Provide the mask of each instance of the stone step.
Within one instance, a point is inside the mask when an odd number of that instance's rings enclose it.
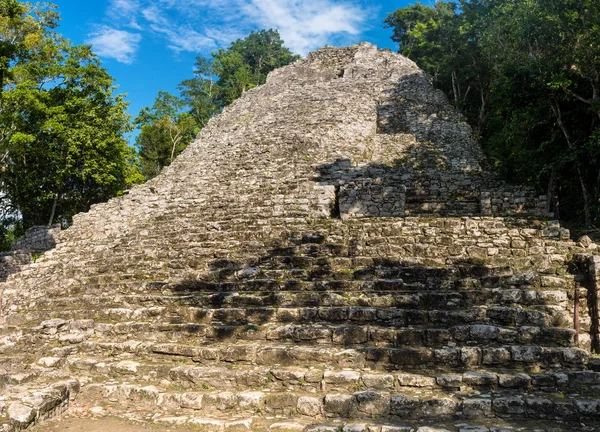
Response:
[[[112,289],[106,287],[103,295],[91,295],[87,294],[76,297],[39,298],[28,305],[29,312],[7,316],[7,323],[18,321],[20,315],[27,315],[35,311],[44,314],[81,309],[133,309],[182,305],[208,308],[231,307],[357,307],[389,307],[422,309],[426,310],[444,305],[444,309],[459,309],[478,305],[523,306],[530,308],[541,306],[559,306],[565,309],[569,304],[568,292],[556,289],[507,288],[483,288],[426,290],[419,292],[412,290],[375,290],[343,289],[344,285],[351,286],[351,284],[332,284],[331,289],[324,289],[321,283],[307,284],[315,290],[303,289],[292,291],[264,291],[248,292],[244,289],[237,291],[179,293],[178,295],[148,294],[112,294]],[[369,284],[361,282],[363,288],[368,288]],[[244,288],[244,283],[239,283],[239,287]]]
[[[202,324],[209,327],[191,327],[187,330],[206,334],[206,329],[213,327],[250,325],[254,326],[271,325],[306,324],[333,326],[347,325],[402,330],[413,329],[445,329],[447,334],[459,341],[472,337],[496,340],[500,338],[517,340],[520,334],[526,333],[530,337],[538,337],[550,341],[557,337],[566,343],[572,338],[571,319],[565,311],[555,306],[539,306],[528,308],[492,305],[458,309],[430,310],[387,307],[365,307],[361,306],[345,307],[233,307],[211,308],[184,306],[157,306],[134,309],[122,308],[69,310],[49,313],[54,318],[48,319],[48,312],[33,312],[11,317],[8,321],[11,325],[19,326],[22,332],[43,335],[52,335],[69,332],[74,327],[80,327],[83,321],[100,331],[118,323],[133,325],[137,322],[141,325],[150,320],[158,325],[173,324],[191,325]]]
[[[457,292],[475,294],[479,291],[485,293],[489,288],[498,292],[521,290],[521,297],[531,291],[535,297],[546,291],[567,292],[572,290],[568,281],[561,277],[547,276],[542,279],[542,283],[536,281],[534,273],[504,278],[495,276],[438,278],[434,276],[410,281],[406,278],[382,278],[363,280],[331,280],[326,278],[319,280],[301,280],[288,273],[286,278],[270,279],[255,276],[253,268],[242,270],[247,273],[250,279],[221,282],[188,279],[177,283],[169,283],[153,278],[154,282],[140,282],[115,276],[113,281],[99,283],[97,278],[86,277],[87,282],[79,281],[47,291],[46,295],[35,300],[79,296],[89,296],[110,297],[114,295],[135,294],[143,294],[147,295],[157,293],[180,296],[197,293],[259,292],[297,292],[301,291],[320,292],[376,293],[423,294],[424,292],[444,294]]]
[[[352,346],[399,347],[412,346],[439,347],[458,345],[480,345],[484,343],[488,346],[500,344],[518,344],[566,347],[575,345],[575,330],[553,327],[544,327],[524,326],[513,329],[482,324],[455,326],[448,329],[438,328],[426,328],[411,326],[406,328],[388,327],[372,325],[296,324],[236,324],[228,325],[185,323],[178,324],[137,321],[114,324],[94,323],[94,337],[109,338],[116,341],[133,336],[159,342],[169,342],[207,344],[218,342],[271,341],[338,346]]]
[[[229,248],[217,253],[226,257],[228,268],[215,267],[223,260],[211,260],[195,255],[188,250],[172,252],[177,258],[160,260],[161,264],[154,267],[146,261],[125,264],[121,267],[112,263],[112,259],[101,260],[102,266],[95,262],[72,264],[62,270],[65,277],[78,279],[81,285],[117,283],[123,281],[140,281],[184,278],[190,275],[189,268],[196,269],[193,274],[195,279],[224,281],[237,279],[249,270],[254,274],[259,271],[262,278],[280,280],[297,279],[309,281],[322,280],[369,280],[385,278],[389,279],[398,278],[400,269],[411,268],[426,268],[433,266],[453,269],[457,264],[442,257],[443,253],[431,253],[432,256],[420,257],[414,254],[395,250],[391,246],[383,251],[375,247],[364,252],[375,254],[379,252],[384,256],[398,257],[403,255],[411,257],[410,261],[396,259],[387,261],[391,264],[386,268],[377,267],[333,268],[329,265],[309,267],[293,267],[273,269],[256,265],[254,260],[246,260],[248,251],[243,253],[237,259]],[[522,257],[490,257],[483,261],[479,258],[472,258],[473,263],[468,266],[459,266],[465,269],[469,268],[471,273],[477,272],[492,275],[500,269],[504,274],[512,268],[532,271],[536,270],[554,273],[566,265],[566,256],[541,254]],[[213,244],[212,251],[218,250]],[[126,250],[123,255],[129,255]]]
[[[587,364],[589,353],[581,348],[544,347],[529,345],[499,345],[494,347],[480,346],[459,346],[436,349],[419,347],[391,348],[363,347],[359,346],[345,349],[325,346],[263,343],[257,344],[229,343],[204,346],[131,340],[119,342],[97,341],[90,340],[71,347],[56,348],[51,351],[53,356],[70,355],[77,351],[81,355],[88,353],[97,353],[104,355],[109,352],[115,355],[130,353],[142,356],[159,356],[172,359],[178,358],[189,359],[204,365],[250,364],[259,366],[272,365],[308,367],[313,366],[340,368],[368,368],[373,370],[404,371],[412,371],[422,369],[451,371],[460,368],[490,367],[537,371],[543,369],[579,370]]]
[[[236,415],[229,418],[209,417],[190,409],[181,410],[181,414],[176,416],[155,409],[145,410],[139,408],[132,412],[116,406],[110,406],[110,411],[113,416],[122,418],[127,421],[133,420],[142,424],[149,423],[158,427],[178,430],[182,428],[207,432],[244,432],[248,431],[263,432],[509,432],[570,432],[574,430],[585,432],[597,431],[598,424],[586,424],[579,422],[570,422],[546,420],[542,422],[495,418],[486,420],[426,421],[399,420],[383,422],[367,418],[363,419],[328,419],[320,422],[297,414],[285,418],[257,415],[250,417]],[[95,423],[102,423],[101,419]]]
[[[314,230],[307,227],[305,221],[287,221],[271,217],[266,226],[255,220],[235,220],[208,222],[203,218],[188,221],[180,218],[180,222],[174,227],[165,225],[140,224],[136,229],[145,234],[138,237],[139,242],[145,245],[159,238],[167,245],[188,244],[194,245],[210,241],[224,241],[230,238],[266,240],[273,244],[273,239],[281,239],[278,243],[287,242],[291,245],[314,244],[349,244],[357,240],[364,242],[385,243],[397,242],[406,243],[416,243],[414,239],[423,240],[423,243],[446,245],[451,237],[454,242],[475,245],[490,242],[495,246],[504,247],[510,246],[516,249],[526,249],[551,245],[558,246],[555,237],[547,235],[546,229],[522,229],[520,233],[510,232],[512,228],[498,219],[496,227],[487,229],[473,225],[473,229],[464,227],[455,229],[447,227],[431,226],[438,221],[429,222],[423,219],[398,224],[398,219],[369,219],[372,224],[357,224],[354,220],[334,221],[328,226],[320,220],[312,220]],[[95,246],[113,243],[108,239],[92,239]],[[564,248],[570,245],[567,240],[558,244]],[[76,247],[82,243],[72,242],[69,246]]]
[[[173,343],[210,346],[225,343],[243,343],[251,342],[256,344],[279,343],[294,343],[299,346],[342,347],[357,347],[361,350],[378,347],[401,348],[424,347],[435,349],[442,349],[460,346],[485,346],[491,348],[509,345],[525,347],[535,346],[538,350],[576,346],[574,330],[559,327],[525,326],[511,328],[485,324],[466,324],[445,328],[427,324],[404,326],[392,323],[384,325],[353,323],[348,324],[318,323],[308,324],[309,320],[300,320],[291,324],[276,322],[260,324],[239,324],[223,325],[214,321],[208,324],[168,322],[160,322],[158,318],[144,317],[152,321],[129,321],[117,323],[95,322],[91,320],[73,320],[53,319],[42,322],[40,326],[33,327],[30,334],[5,352],[22,353],[24,346],[31,352],[46,349],[49,345],[79,343],[96,339],[124,342],[134,337],[154,343]],[[544,358],[539,350],[540,359]]]
[[[4,370],[0,372],[0,388],[5,388],[11,386],[15,386],[24,384],[32,382],[38,379],[42,372],[38,370],[33,370],[13,373]]]
[[[441,258],[452,255],[446,246],[442,248],[430,246],[422,252],[415,252],[416,245],[396,246],[390,245],[366,246],[359,251],[351,252],[331,246],[327,255],[315,256],[317,252],[305,251],[306,255],[295,255],[295,248],[279,248],[269,252],[274,255],[260,256],[266,252],[261,247],[224,244],[206,244],[200,248],[187,245],[185,249],[171,251],[160,243],[163,256],[149,255],[140,255],[138,250],[145,247],[137,245],[135,250],[110,250],[105,254],[85,260],[75,257],[67,263],[62,263],[56,270],[65,272],[71,277],[77,276],[85,284],[93,283],[95,277],[103,283],[118,282],[122,277],[136,275],[144,277],[167,271],[169,275],[180,269],[192,268],[201,270],[204,279],[217,278],[223,280],[239,275],[246,268],[260,269],[264,278],[280,279],[288,274],[301,274],[306,280],[326,278],[343,280],[348,279],[398,278],[401,273],[433,276],[427,266],[446,267],[445,278],[459,270],[466,275],[506,275],[513,269],[544,270],[552,266],[555,270],[566,264],[566,254],[549,254],[544,251],[528,255],[519,250],[490,248],[498,251],[492,256],[488,256],[487,249],[475,256],[464,253],[467,258]],[[155,251],[159,244],[146,246],[148,250]],[[43,262],[29,267],[43,266]],[[227,251],[220,260],[221,251]]]
[[[144,361],[134,356],[124,355],[121,359],[114,357],[93,357],[45,358],[37,362],[46,365],[53,363],[56,368],[62,366],[73,373],[86,374],[95,379],[99,376],[124,379],[139,379],[146,376],[152,382],[168,382],[171,387],[192,390],[218,390],[222,391],[263,390],[275,391],[290,390],[312,393],[331,392],[353,392],[359,390],[374,390],[381,391],[422,390],[451,391],[468,394],[474,391],[531,391],[568,394],[600,394],[600,373],[589,371],[534,373],[528,374],[511,370],[485,369],[468,370],[445,374],[433,371],[419,371],[419,373],[389,372],[355,369],[327,369],[317,366],[308,368],[265,366],[200,366],[193,364],[182,365],[172,362],[161,362]]]
[[[380,391],[357,391],[350,393],[327,393],[323,395],[291,391],[247,391],[243,392],[219,391],[170,391],[156,386],[117,382],[100,384],[90,384],[84,389],[88,396],[114,404],[133,403],[137,406],[154,407],[168,410],[170,415],[177,416],[181,411],[190,409],[208,416],[259,415],[293,417],[297,414],[314,420],[332,418],[394,420],[410,420],[425,419],[437,421],[451,420],[495,418],[544,420],[597,421],[600,417],[600,399],[529,392],[524,394],[505,392],[467,396],[450,392],[416,391],[407,390],[400,393]]]
[[[521,253],[521,249],[500,249],[507,252],[503,255],[498,252],[489,257],[487,252],[477,252],[477,256],[471,256],[442,259],[438,257],[457,255],[447,252],[448,246],[434,247],[430,246],[421,253],[417,250],[405,250],[406,246],[382,245],[373,239],[368,240],[375,245],[362,247],[354,253],[345,252],[344,246],[329,245],[325,256],[314,256],[321,252],[296,250],[297,246],[274,248],[265,256],[257,256],[252,250],[264,253],[263,249],[254,246],[241,248],[240,244],[235,245],[236,253],[231,250],[234,245],[206,244],[200,247],[183,242],[184,248],[171,250],[163,244],[164,238],[160,236],[160,252],[156,252],[158,245],[135,245],[135,250],[111,248],[87,259],[74,258],[55,267],[55,271],[68,272],[70,277],[78,275],[96,275],[81,279],[84,284],[93,283],[94,277],[104,283],[109,283],[136,276],[146,278],[165,270],[174,271],[187,268],[207,268],[206,277],[216,277],[225,279],[248,267],[261,268],[266,277],[277,279],[295,272],[308,279],[330,275],[331,279],[348,279],[350,274],[358,278],[388,277],[392,279],[397,272],[415,272],[422,277],[423,272],[427,273],[427,261],[437,266],[448,267],[446,277],[459,269],[464,273],[499,275],[518,267],[540,270],[543,266],[552,265],[559,267],[565,263],[565,254],[553,254],[543,248],[528,255]],[[226,258],[218,259],[214,251],[229,249]],[[148,255],[139,254],[139,249],[153,251]],[[44,267],[45,262],[34,264],[28,268]],[[410,256],[410,259],[397,259],[401,256]],[[296,255],[303,252],[308,255]]]

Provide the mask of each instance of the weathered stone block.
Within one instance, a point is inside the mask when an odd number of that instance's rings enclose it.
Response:
[[[512,416],[521,416],[526,413],[525,402],[522,397],[497,397],[492,402],[492,409],[494,414],[501,417]]]
[[[468,418],[474,418],[474,419],[493,416],[492,407],[492,401],[489,399],[480,398],[478,399],[465,399],[462,403],[462,407],[463,415]]]
[[[368,417],[378,417],[385,416],[389,410],[390,398],[374,391],[367,391],[365,392],[359,392],[354,394],[356,402],[356,410]]]
[[[407,396],[403,395],[393,395],[390,400],[390,415],[401,418],[409,419],[414,417],[418,409],[420,409],[421,404],[420,400],[416,397]]]
[[[436,384],[436,379],[432,377],[425,376],[413,374],[402,373],[396,375],[400,386],[417,387],[434,387]]]
[[[527,416],[531,418],[542,418],[540,419],[552,418],[555,412],[555,408],[553,402],[547,399],[541,398],[525,398],[526,406]]]
[[[361,380],[363,384],[366,388],[379,390],[390,389],[394,389],[394,376],[390,374],[362,374]]]
[[[302,415],[308,416],[313,418],[321,414],[323,409],[323,401],[319,398],[306,396],[298,397],[297,406],[297,412]]]
[[[324,410],[326,415],[329,416],[350,417],[355,409],[356,405],[356,401],[353,395],[343,394],[329,394],[325,396],[324,405]]]

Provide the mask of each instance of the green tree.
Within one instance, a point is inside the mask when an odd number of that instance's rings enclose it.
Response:
[[[54,51],[50,61],[12,68],[16,80],[2,95],[3,106],[2,123],[14,125],[8,140],[8,154],[2,178],[3,186],[15,208],[21,214],[24,226],[59,221],[68,221],[73,214],[88,209],[91,204],[105,200],[117,194],[127,186],[127,177],[131,169],[128,163],[131,152],[122,136],[130,130],[129,116],[125,112],[127,106],[122,95],[113,96],[113,81],[88,46],[72,46],[65,40]]]
[[[227,105],[239,97],[244,92],[252,88],[265,83],[268,73],[277,68],[287,65],[300,58],[284,46],[284,42],[277,31],[272,29],[253,32],[245,38],[236,40],[226,49],[221,49],[212,54],[214,71],[219,78],[218,84],[221,89],[223,102]]]
[[[169,165],[185,148],[191,142],[198,131],[196,120],[191,114],[183,110],[184,106],[184,100],[161,90],[152,106],[143,108],[134,123],[142,129],[136,139],[136,143],[141,161],[142,172],[148,179],[156,176],[164,167]]]
[[[195,64],[193,78],[185,80],[178,86],[183,104],[188,108],[196,123],[201,128],[205,127],[208,121],[219,112],[223,105],[221,98],[221,87],[217,84],[216,71],[213,63],[204,57],[197,57]]]
[[[504,1],[500,0],[460,0],[456,3],[438,1],[432,8],[418,4],[396,11],[385,20],[385,25],[394,29],[393,39],[400,43],[400,52],[414,60],[431,75],[436,85],[449,94],[454,104],[464,112],[499,173],[508,180],[535,184],[564,204],[559,208],[556,199],[554,210],[567,218],[580,217],[589,226],[598,216],[600,181],[597,132],[600,118],[600,3],[590,0],[569,0],[558,2],[551,0]]]
[[[0,0],[0,84],[2,88],[12,76],[12,68],[15,63],[22,63],[33,58],[37,57],[47,49],[48,37],[58,25],[59,17],[56,6],[48,3],[38,3],[34,5],[13,0]]]
[[[55,32],[59,18],[56,8],[48,4],[33,5],[13,0],[0,0],[0,75],[1,79],[0,108],[0,189],[2,193],[2,208],[0,236],[4,245],[8,236],[36,224],[68,222],[73,214],[87,210],[91,204],[105,200],[121,192],[132,182],[139,181],[134,154],[122,136],[131,130],[129,118],[125,112],[127,106],[122,95],[115,95],[113,81],[89,46],[75,46]]]

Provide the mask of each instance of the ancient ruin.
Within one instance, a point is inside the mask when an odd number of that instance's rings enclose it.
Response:
[[[176,427],[207,431],[413,431],[600,430],[600,374],[591,352],[598,347],[598,299],[600,267],[595,245],[586,239],[577,242],[551,217],[544,197],[529,189],[507,185],[493,177],[469,127],[413,61],[363,43],[349,48],[325,48],[270,74],[266,85],[249,91],[211,121],[189,148],[159,177],[77,217],[69,229],[51,234],[53,247],[35,260],[23,260],[3,284],[0,335],[0,431],[18,431],[63,411],[72,398],[86,398],[110,413]]]

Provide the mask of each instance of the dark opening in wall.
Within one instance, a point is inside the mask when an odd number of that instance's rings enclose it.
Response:
[[[340,206],[340,196],[339,198],[340,192],[340,186],[338,185],[339,186],[335,186],[335,193],[334,204],[332,208],[331,214],[331,218],[338,219],[342,218],[341,217]]]

